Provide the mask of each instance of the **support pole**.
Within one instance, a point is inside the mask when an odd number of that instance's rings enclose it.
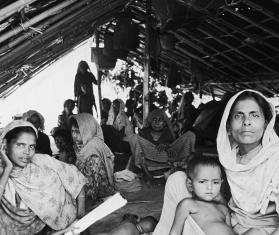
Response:
[[[150,37],[149,33],[150,29],[150,24],[151,4],[151,0],[146,0],[146,7],[145,26],[145,49],[144,66],[144,70],[143,89],[143,122],[144,126],[145,126],[147,118],[149,111],[149,103],[150,99],[148,94],[149,92],[149,84],[150,64],[150,43],[149,37]]]
[[[99,66],[99,57],[96,64],[97,72],[97,79],[98,89],[99,105],[99,111],[100,113],[99,114],[101,119],[102,101],[101,103],[102,98],[101,87],[101,76]],[[99,40],[100,42],[99,37],[99,32],[100,31],[96,30],[95,37],[96,37],[96,41],[97,55],[99,55]]]

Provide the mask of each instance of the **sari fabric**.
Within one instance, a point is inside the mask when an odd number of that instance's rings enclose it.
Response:
[[[169,145],[168,149],[173,152],[175,156],[172,160],[178,164],[175,165],[181,166],[185,166],[187,159],[191,153],[195,152],[195,135],[191,132],[187,132],[178,138],[176,140],[169,120],[163,110],[153,110],[149,115],[147,119],[147,124],[143,132],[145,135],[141,136],[136,134],[130,137],[129,141],[131,146],[132,153],[135,159],[135,165],[139,166],[144,163],[147,165],[147,169],[151,171],[158,170],[166,168],[172,168],[168,161],[171,160],[168,155],[167,151],[157,151],[157,145],[163,143],[159,143],[155,144],[152,140],[145,138],[149,135],[145,134],[147,130],[151,130],[151,123],[154,117],[162,116],[165,121],[167,125],[163,131],[162,136],[164,133],[168,133],[168,143],[164,142],[163,144],[168,144]]]
[[[101,127],[91,114],[84,113],[71,116],[77,121],[83,142],[83,146],[79,149],[76,148],[76,155],[77,159],[76,164],[79,170],[88,178],[88,182],[85,187],[86,195],[91,197],[94,200],[98,200],[98,197],[104,197],[110,195],[114,192],[114,180],[113,176],[114,156],[113,154],[106,144],[105,145]]]
[[[270,109],[273,115],[271,120],[267,125],[262,140],[262,148],[258,148],[257,151],[251,151],[247,154],[253,154],[252,159],[246,164],[241,164],[237,163],[238,146],[237,145],[228,134],[226,126],[230,111],[233,104],[236,99],[243,91],[241,91],[231,98],[226,107],[219,128],[217,139],[217,148],[221,164],[224,166],[232,195],[229,205],[233,212],[232,215],[232,223],[236,232],[242,233],[251,228],[270,228],[274,230],[279,224],[278,214],[279,210],[279,139],[274,130],[275,116],[276,116],[274,106],[270,103]],[[276,206],[273,211],[270,212],[269,202],[274,202]],[[267,99],[260,93],[249,89],[248,91],[257,93],[265,99]]]
[[[24,168],[14,167],[7,182],[4,193],[1,199],[0,210],[1,234],[33,234],[41,230],[45,224],[55,230],[63,229],[70,225],[76,218],[76,205],[75,200],[86,182],[86,178],[79,172],[75,166],[66,164],[55,159],[47,155],[39,154],[35,154],[29,164]],[[15,121],[8,125],[2,135],[2,139],[11,130],[20,126],[30,126],[36,131],[31,123],[20,120]]]

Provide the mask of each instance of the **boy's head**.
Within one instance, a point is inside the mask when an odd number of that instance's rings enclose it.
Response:
[[[217,200],[220,195],[220,190],[223,179],[222,167],[219,160],[213,157],[197,156],[190,160],[187,169],[187,184],[188,190],[192,192],[193,196],[198,199],[206,201],[212,201]]]

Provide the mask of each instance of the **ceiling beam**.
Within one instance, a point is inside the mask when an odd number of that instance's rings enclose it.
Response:
[[[275,70],[251,57],[242,52],[235,47],[229,44],[223,40],[218,36],[216,34],[214,35],[203,28],[200,27],[196,29],[198,30],[206,35],[210,37],[219,43],[226,46],[227,47],[233,50],[244,57],[257,64],[269,71],[277,73],[279,72]]]
[[[273,30],[261,25],[257,23],[256,23],[252,20],[247,17],[244,16],[228,7],[224,6],[221,8],[228,12],[247,22],[256,27],[259,28],[265,32],[277,38],[278,40],[279,38],[279,33],[278,33]]]

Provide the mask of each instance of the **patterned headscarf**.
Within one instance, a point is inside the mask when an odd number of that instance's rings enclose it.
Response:
[[[94,154],[100,157],[104,160],[110,183],[113,183],[113,174],[114,156],[109,148],[104,142],[102,130],[99,124],[96,120],[91,114],[85,113],[77,114],[70,117],[77,121],[78,127],[82,138],[83,144],[82,148],[76,152],[77,157],[77,161],[85,162],[87,158]]]

